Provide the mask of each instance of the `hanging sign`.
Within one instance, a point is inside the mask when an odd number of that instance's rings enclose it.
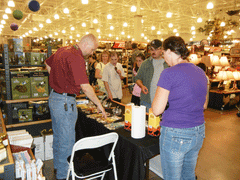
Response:
[[[113,48],[120,49],[118,48],[122,49],[125,48],[125,42],[119,41],[115,41],[113,46],[111,47]]]

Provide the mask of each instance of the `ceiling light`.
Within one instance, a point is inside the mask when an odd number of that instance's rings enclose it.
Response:
[[[144,37],[145,41],[147,38],[148,37]]]
[[[55,14],[54,17],[55,19],[59,19],[59,15],[57,14]]]
[[[136,6],[132,6],[131,8],[131,12],[136,12],[136,8],[137,10]]]
[[[95,30],[99,33],[100,31],[100,29]]]
[[[192,25],[191,30],[195,30],[195,27],[193,26]]]
[[[231,35],[231,31],[227,31],[227,34],[230,35]]]
[[[148,42],[150,42],[149,38],[147,41]]]
[[[19,38],[22,39],[24,37],[20,36]]]
[[[52,37],[54,35],[50,34],[49,33],[49,37]]]
[[[141,22],[144,23],[144,20],[142,18]]]
[[[39,27],[42,28],[43,26],[43,24],[39,24]]]
[[[161,34],[161,32],[159,31],[157,31],[157,34]]]
[[[110,26],[110,30],[113,30],[115,28],[112,26]]]
[[[212,2],[209,2],[207,5],[207,9],[213,9],[214,6]]]
[[[152,26],[151,29],[154,30],[155,30],[155,26]]]
[[[72,41],[71,39],[70,43],[74,42]]]
[[[172,28],[173,26],[173,24],[171,23],[169,23],[169,28]]]
[[[176,36],[179,36],[179,33],[176,33]]]
[[[88,4],[88,0],[82,0],[82,2],[81,0],[82,4]]]
[[[177,29],[174,29],[173,32],[176,33],[177,31]]]
[[[190,41],[193,41],[193,38],[190,38]]]
[[[117,40],[120,38],[116,37],[116,41]]]
[[[122,35],[126,34],[124,33],[126,32],[121,32]]]
[[[0,33],[2,31],[1,27],[0,29]]]
[[[69,9],[67,8],[66,8],[62,11],[66,14],[70,13],[69,12]]]
[[[192,35],[195,35],[197,33],[194,31],[193,30]]]
[[[202,22],[202,18],[200,16],[197,20],[198,23],[201,23]]]
[[[209,34],[210,37],[212,37],[212,34]]]
[[[32,30],[29,30],[30,35],[32,32]]]
[[[49,37],[45,36],[44,38],[47,39]]]
[[[35,26],[33,29],[34,31],[38,31],[38,30]]]
[[[122,25],[125,27],[127,27],[127,23],[126,22]]]
[[[110,14],[108,14],[107,17],[107,19],[112,19],[112,15]]]
[[[130,38],[130,35],[128,35],[127,38]]]
[[[89,34],[89,32],[86,32],[86,34]]]
[[[161,38],[161,41],[163,41],[163,38]]]
[[[220,26],[223,27],[225,26],[225,22],[221,22]]]
[[[30,34],[26,33],[25,33],[26,36]]]
[[[4,28],[4,25],[2,24],[0,24],[0,28]]]
[[[51,21],[52,20],[48,19],[47,18],[46,23],[51,23]]]
[[[62,33],[66,33],[66,31],[64,30],[62,30]]]
[[[22,37],[27,37],[24,35],[22,35]]]
[[[226,40],[227,36],[227,35],[225,35],[224,37]]]
[[[12,12],[10,8],[6,8],[5,11],[5,13],[9,14],[13,13]]]
[[[70,39],[72,39],[72,36],[69,36]]]
[[[102,36],[98,36],[99,40],[101,37]]]
[[[54,33],[57,37],[58,33],[57,32]]]
[[[171,18],[172,17],[172,13],[170,12],[169,11],[166,15],[167,18]]]
[[[144,33],[141,33],[141,36],[144,37]]]
[[[11,7],[15,7],[15,3],[11,0],[12,1],[8,1],[8,6]]]
[[[75,30],[75,28],[73,27],[71,27],[71,30]]]
[[[86,23],[82,23],[82,27],[86,27]]]
[[[97,24],[95,23],[98,23],[98,21],[99,20],[95,19],[94,18],[93,23]]]
[[[110,37],[113,35],[109,34],[109,38]]]
[[[38,39],[43,40],[43,38],[41,37]]]
[[[6,21],[5,20],[1,20],[1,24],[6,24]]]
[[[132,41],[134,41],[134,38],[132,38]]]
[[[80,37],[79,33],[78,35],[77,33],[77,37]]]
[[[8,18],[7,14],[4,14],[3,17],[3,19],[8,19]]]

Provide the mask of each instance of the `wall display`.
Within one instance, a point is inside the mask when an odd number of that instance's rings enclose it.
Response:
[[[40,58],[40,53],[36,52],[29,52],[25,53],[25,55],[26,63],[30,63],[32,65],[41,65]]]

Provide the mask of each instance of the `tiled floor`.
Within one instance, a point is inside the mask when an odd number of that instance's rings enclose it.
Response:
[[[240,117],[236,116],[237,111],[236,109],[221,111],[212,109],[208,109],[205,111],[206,131],[206,137],[204,141],[202,149],[200,151],[197,164],[196,170],[196,174],[199,180],[240,180]],[[47,161],[49,162],[45,162],[44,168],[44,172],[47,180],[53,180],[52,171],[53,173],[52,161]],[[130,102],[130,96],[129,92],[124,92],[125,97],[121,102],[126,103]],[[150,172],[150,180],[160,180],[162,179],[152,172]]]

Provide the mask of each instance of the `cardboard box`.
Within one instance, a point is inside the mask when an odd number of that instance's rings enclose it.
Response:
[[[33,119],[32,109],[19,109],[18,112],[19,122],[23,122],[32,121]]]
[[[19,99],[30,98],[31,96],[31,81],[29,77],[30,76],[29,72],[23,71],[19,72],[13,71],[15,72],[11,72],[11,81],[12,95],[12,99]]]
[[[149,109],[148,125],[148,134],[151,136],[159,136],[160,134],[160,117],[156,117],[153,113],[152,108]]]
[[[49,108],[48,101],[30,101],[29,104],[31,108],[32,106],[33,110],[33,120],[40,120],[49,119],[51,118]]]
[[[40,53],[36,52],[29,52],[25,53],[26,64],[37,65],[41,65],[40,60]]]
[[[35,158],[38,159],[44,160],[44,141],[43,137],[34,137],[33,142],[33,143],[35,146]]]
[[[13,103],[12,106],[12,118],[15,119],[19,119],[18,112],[19,109],[27,109],[27,103]]]
[[[47,58],[47,53],[40,53],[40,63],[43,64],[44,64],[44,63]]]
[[[124,129],[131,131],[131,127],[132,115],[132,105],[134,104],[129,104],[125,106],[125,120]]]
[[[48,74],[47,70],[43,70],[45,71],[36,71],[30,72],[31,86],[31,97],[48,97],[49,93],[48,84]]]
[[[15,53],[13,52],[8,52],[8,60],[10,65],[17,65],[18,63],[16,59]]]
[[[15,58],[15,62],[16,60],[17,64],[21,65],[25,64],[25,53],[21,52],[14,52]]]
[[[23,39],[14,38],[12,39],[8,39],[8,43],[9,51],[19,52],[23,52]]]
[[[53,135],[46,135],[45,138],[45,145],[44,158],[45,156],[44,160],[48,160],[53,159]]]

